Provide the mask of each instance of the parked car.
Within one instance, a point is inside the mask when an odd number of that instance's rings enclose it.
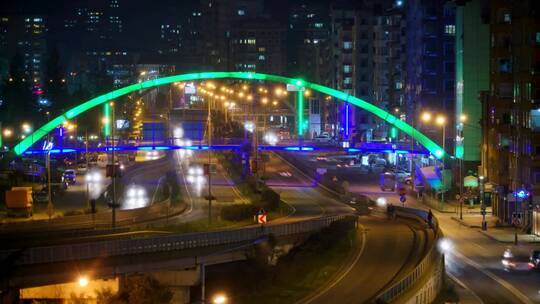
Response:
[[[332,139],[329,135],[319,135],[314,138],[314,142],[317,143],[327,143],[325,144],[331,143]]]
[[[71,169],[68,169],[64,171],[63,176],[64,181],[68,183],[69,184],[75,184],[76,182],[76,174],[75,170]]]
[[[86,173],[88,170],[86,163],[82,163],[77,166],[77,172],[80,173]]]
[[[380,175],[380,187],[382,191],[387,191],[387,190],[391,191],[395,191],[396,185],[396,175],[390,172],[385,172]]]

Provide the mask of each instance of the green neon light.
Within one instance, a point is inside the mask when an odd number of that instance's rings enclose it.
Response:
[[[299,136],[303,136],[304,132],[304,97],[303,92],[304,91],[301,90],[297,91],[297,133]],[[299,81],[296,81],[297,85],[299,82],[301,85],[301,81],[297,80]]]
[[[110,122],[111,116],[111,107],[109,103],[105,103],[103,108],[104,118],[105,118],[104,123],[103,131],[106,138],[110,136],[111,132],[111,120]]]
[[[397,128],[393,127],[390,130],[390,137],[393,139],[397,139],[398,135],[398,131]]]
[[[67,119],[70,119],[94,107],[134,91],[182,81],[189,81],[205,79],[221,79],[226,78],[247,79],[278,82],[302,86],[348,102],[365,110],[379,117],[408,135],[411,136],[439,159],[448,156],[440,146],[423,134],[413,128],[408,124],[374,105],[363,100],[340,91],[321,85],[287,77],[267,74],[247,72],[202,72],[198,73],[183,74],[154,79],[124,87],[110,92],[92,99],[73,108],[52,120],[38,129],[31,135],[24,139],[15,146],[14,150],[17,155],[21,154],[48,133],[61,124]]]

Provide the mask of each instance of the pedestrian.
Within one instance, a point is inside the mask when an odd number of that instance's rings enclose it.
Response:
[[[431,210],[430,208],[427,216],[427,220],[430,228],[433,228],[433,214]]]

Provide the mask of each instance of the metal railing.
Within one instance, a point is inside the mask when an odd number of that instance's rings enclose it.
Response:
[[[23,251],[16,264],[23,265],[50,263],[115,256],[194,249],[220,245],[224,245],[255,240],[259,237],[272,234],[277,237],[313,232],[329,226],[332,222],[353,218],[349,215],[338,215],[284,224],[272,224],[264,226],[254,226],[246,228],[212,232],[191,233],[176,235],[155,237],[143,239],[128,239],[94,242],[80,243],[76,244],[29,248]],[[5,257],[16,251],[9,250],[0,251],[0,257]]]
[[[437,240],[442,234],[439,228],[437,219],[433,216],[432,223],[435,234],[433,243],[431,247],[420,263],[409,273],[403,278],[387,288],[377,295],[376,300],[385,303],[389,303],[397,299],[410,289],[413,285],[417,283],[419,279],[423,278],[427,271],[431,269],[435,263],[442,262],[443,256],[437,246]],[[396,212],[399,213],[416,216],[428,223],[428,212],[418,209],[400,207],[396,206]]]

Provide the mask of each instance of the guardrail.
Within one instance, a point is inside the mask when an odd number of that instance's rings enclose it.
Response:
[[[60,262],[114,256],[160,252],[202,248],[212,246],[223,245],[255,240],[262,236],[271,234],[277,237],[286,236],[317,231],[330,225],[331,223],[353,217],[349,215],[339,215],[284,224],[272,224],[265,226],[255,226],[247,228],[212,232],[191,233],[178,235],[154,237],[145,239],[134,239],[81,243],[70,245],[62,245],[43,247],[37,247],[25,249],[15,263],[19,265],[25,265]],[[4,258],[17,252],[16,250],[5,250],[0,252],[0,257]]]
[[[443,259],[443,255],[437,246],[437,240],[442,234],[439,228],[437,219],[433,216],[432,223],[435,234],[433,245],[423,259],[414,269],[403,278],[394,284],[382,291],[376,298],[376,302],[389,303],[398,299],[411,289],[410,288],[420,280],[437,263],[442,263]],[[426,222],[428,222],[428,212],[422,210],[395,206],[396,212],[415,216],[420,218]],[[439,285],[437,291],[440,289]]]

